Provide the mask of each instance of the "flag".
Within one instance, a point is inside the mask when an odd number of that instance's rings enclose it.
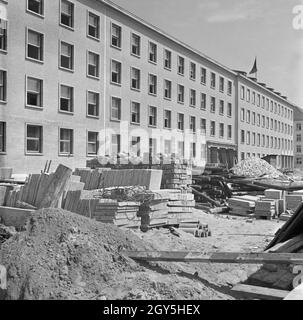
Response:
[[[252,69],[250,73],[248,74],[253,74],[257,72],[258,71],[257,64],[257,58],[255,58],[255,61]]]

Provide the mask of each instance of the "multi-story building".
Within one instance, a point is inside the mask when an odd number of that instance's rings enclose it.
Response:
[[[297,107],[298,108],[294,108],[294,164],[295,168],[302,168],[303,166],[303,111],[301,108]]]
[[[84,166],[87,159],[100,155],[123,153],[141,156],[148,154],[175,154],[196,160],[197,164],[203,165],[206,161],[227,163],[231,167],[238,158],[252,154],[262,156],[275,152],[280,156],[292,156],[291,150],[292,136],[284,131],[292,127],[292,119],[260,107],[256,107],[241,98],[242,85],[272,101],[292,113],[291,105],[287,100],[245,76],[231,70],[109,1],[93,0],[80,1],[74,0],[0,0],[0,166],[11,166],[18,172],[36,172],[43,168],[46,160],[53,160],[53,164],[63,163],[71,167]],[[240,122],[241,110],[248,107],[263,119],[263,115],[280,124],[280,132]],[[265,136],[265,145],[252,148],[239,142],[242,130],[249,131]],[[273,139],[274,147],[266,146],[266,136]],[[280,152],[279,145],[286,152]]]

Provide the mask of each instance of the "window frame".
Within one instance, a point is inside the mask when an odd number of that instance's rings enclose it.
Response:
[[[130,67],[130,86],[131,90],[140,91],[141,91],[141,70],[138,68],[134,67]],[[134,70],[138,71],[138,75],[139,75],[138,79],[134,79],[133,76],[133,70]],[[138,83],[138,87],[133,87],[133,80],[137,81]]]
[[[100,20],[101,22],[100,16],[93,12],[89,10],[87,10],[87,37],[91,39],[95,40],[99,42],[100,40],[100,24],[101,26]],[[97,28],[96,26],[97,32],[97,37],[93,36],[89,34],[90,28],[90,15],[91,15],[97,18]]]
[[[100,54],[97,53],[93,51],[89,50],[87,50],[87,58],[86,67],[87,73],[87,77],[90,78],[97,80],[100,80]],[[89,58],[90,54],[92,54],[98,57],[97,68],[97,76],[91,75],[89,73]]]
[[[59,69],[66,71],[73,72],[74,72],[74,44],[69,43],[65,41],[59,40]],[[62,44],[63,44],[67,45],[71,47],[71,58],[70,56],[71,62],[71,68],[67,68],[61,65],[62,48]],[[64,57],[66,57],[65,55]]]
[[[172,67],[172,51],[171,51],[168,49],[164,48],[163,51],[163,59],[164,69],[171,71]],[[169,53],[169,66],[166,66],[166,61],[167,61],[166,57],[167,59],[166,53]]]
[[[28,123],[26,121],[25,126],[25,155],[30,156],[39,156],[43,155],[43,126],[42,124]],[[33,151],[29,151],[27,146],[28,140],[37,140],[37,138],[32,138],[34,137],[29,138],[28,135],[28,126],[35,127],[39,127],[40,129],[40,135],[38,139],[39,143],[39,151],[35,152]]]
[[[141,121],[141,106],[140,102],[139,102],[132,100],[130,103],[130,123],[133,125],[140,125]],[[133,121],[133,113],[134,115],[133,108],[133,104],[137,104],[139,107],[138,117],[138,121],[136,122]]]
[[[167,130],[171,130],[172,128],[172,110],[170,109],[164,109],[163,112],[163,128]],[[168,120],[169,120],[169,126],[166,126],[165,124],[166,118],[167,120],[166,116],[166,112],[169,112],[170,116]]]
[[[131,39],[130,44],[131,49],[130,47],[131,56],[132,55],[139,58],[140,56],[141,58],[141,36],[133,32],[131,32],[130,41]],[[133,52],[133,47],[134,43],[133,42],[133,38],[134,36],[138,38],[139,39],[139,43],[138,48],[139,53],[137,54]]]
[[[87,137],[86,141],[87,139],[86,156],[89,157],[94,157],[98,155],[99,149],[99,132],[87,130]],[[89,145],[93,144],[94,143],[96,146],[96,153],[89,153]],[[90,142],[89,139],[89,133],[93,133],[96,134],[96,140],[95,142]]]
[[[153,96],[157,96],[158,88],[157,89],[158,83],[158,79],[157,75],[150,73],[148,73],[148,94]],[[156,80],[154,85],[155,87],[155,92],[151,92],[150,89],[151,83],[150,81],[151,77]]]
[[[151,127],[156,128],[157,126],[158,111],[156,106],[148,105],[148,126]],[[154,120],[155,124],[151,124],[150,121],[150,117],[153,116],[154,116],[153,114],[152,116],[151,111],[152,109],[156,111],[155,113],[155,118],[154,117],[155,121]]]
[[[122,50],[122,29],[121,25],[120,25],[115,22],[111,21],[110,24],[110,46],[118,50]],[[119,32],[118,41],[118,45],[113,44],[113,35],[114,37],[113,31],[113,27],[118,27]]]
[[[158,56],[158,46],[155,42],[151,41],[148,41],[148,62],[149,62],[156,65],[157,64]],[[151,47],[154,46],[155,48],[155,53],[152,53],[151,51]],[[151,59],[151,54],[155,55],[155,60],[151,60],[150,57]]]
[[[69,128],[65,127],[59,127],[58,130],[59,128],[58,141],[59,139],[58,148],[58,155],[62,157],[73,157],[74,155],[74,129]],[[69,140],[70,144],[70,146],[71,152],[67,153],[65,152],[61,152],[61,142],[67,143],[67,140],[62,140],[61,137],[61,130],[68,130],[72,133],[71,140]]]
[[[111,96],[110,103],[110,121],[115,122],[120,122],[122,117],[122,99],[119,97],[115,96]],[[113,112],[113,101],[115,100],[120,101],[118,112],[118,118],[114,118],[113,115],[112,110]]]
[[[3,130],[0,133],[0,139],[2,140],[2,144],[3,148],[2,151],[0,148],[0,154],[6,154],[7,150],[6,139],[6,135],[7,123],[4,121],[0,121],[0,125],[1,123],[2,125]]]
[[[6,23],[6,27],[5,42],[5,48],[3,49],[0,48],[0,53],[7,54],[8,52],[8,33],[9,25],[9,21],[5,19],[1,19],[4,20]]]
[[[74,95],[75,97],[74,87],[69,85],[67,85],[63,83],[59,83],[59,97],[58,112],[61,113],[72,115],[74,114]],[[61,110],[61,100],[62,86],[66,87],[70,89],[72,89],[72,96],[70,100],[68,101],[71,101],[71,107],[72,111]]]
[[[122,62],[119,61],[114,59],[111,59],[110,68],[111,68],[110,71],[110,83],[114,85],[121,86],[122,84]],[[112,74],[113,76],[113,62],[119,63],[120,67],[119,73],[116,73],[119,75],[118,80],[119,78],[119,82],[114,82],[113,79]]]
[[[26,53],[26,59],[30,61],[42,64],[44,63],[44,52],[45,38],[45,34],[37,31],[35,29],[26,27],[26,49],[25,47]],[[39,54],[42,56],[42,59],[36,59],[28,55],[29,51],[28,49],[29,43],[29,32],[32,32],[38,34],[40,37],[40,42],[42,38],[42,46],[40,43],[40,50],[43,51]]]
[[[86,116],[90,118],[100,119],[100,93],[92,90],[87,90],[86,105]],[[97,115],[91,115],[88,113],[89,107],[89,94],[91,93],[97,95],[97,106],[96,104],[97,111]]]
[[[27,0],[26,3],[26,12],[30,13],[31,14],[35,15],[41,18],[44,18],[44,11],[45,5],[44,0],[40,0],[42,8],[42,10],[41,8],[42,13],[38,13],[29,9],[29,1],[31,0]]]
[[[7,82],[8,77],[7,74],[8,76],[8,71],[5,69],[0,69],[0,72],[3,72],[4,80],[3,78],[4,86],[3,84],[4,98],[6,99],[2,100],[0,98],[0,104],[6,104],[7,102],[7,95],[8,89],[7,91],[8,84],[8,80]]]
[[[73,1],[67,0],[60,0],[59,19],[59,25],[72,31],[74,31],[75,25],[75,3]],[[62,3],[63,1],[67,2],[72,5],[71,22],[71,26],[67,25],[63,23],[62,22]]]
[[[43,83],[43,79],[38,78],[33,76],[26,75],[25,78],[25,107],[27,108],[31,108],[39,110],[43,110],[44,106],[44,100]],[[28,103],[28,97],[27,99],[28,93],[28,81],[29,77],[31,79],[38,80],[40,83],[40,104],[41,104],[40,106],[32,105]]]
[[[163,82],[163,91],[164,95],[163,95],[165,100],[171,100],[172,98],[172,81],[168,79],[164,79]],[[167,82],[169,84],[168,88],[168,92],[169,94],[170,95],[166,96],[166,86]]]

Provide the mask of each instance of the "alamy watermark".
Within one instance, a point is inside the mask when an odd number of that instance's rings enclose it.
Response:
[[[293,28],[296,30],[303,30],[303,5],[298,5],[293,8],[293,14],[296,16],[293,19]]]

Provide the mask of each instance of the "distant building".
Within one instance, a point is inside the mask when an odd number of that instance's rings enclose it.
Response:
[[[302,168],[303,166],[303,109],[302,109],[298,107],[294,109],[294,164],[295,168]]]

